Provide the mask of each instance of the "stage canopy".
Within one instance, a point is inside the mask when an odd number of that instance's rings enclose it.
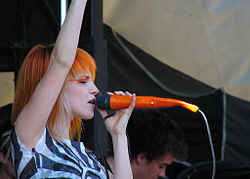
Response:
[[[250,13],[249,9],[250,5],[250,1],[246,0],[163,0],[136,0],[132,1],[116,0],[104,0],[104,22],[132,43],[162,62],[186,74],[215,88],[219,88],[223,87],[227,93],[245,100],[250,101],[250,38],[249,34],[250,30]]]

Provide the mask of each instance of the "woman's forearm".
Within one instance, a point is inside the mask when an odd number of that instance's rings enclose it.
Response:
[[[54,62],[57,62],[58,59],[62,65],[67,66],[71,66],[74,60],[75,55],[80,33],[82,22],[84,12],[87,1],[88,0],[72,0],[72,1],[69,8],[63,25],[58,35],[52,55],[54,58]]]
[[[114,94],[126,96],[132,96],[132,101],[129,107],[125,109],[121,109],[116,111],[115,115],[105,119],[105,125],[109,133],[111,134],[112,138],[113,145],[114,161],[114,168],[113,172],[114,172],[113,178],[116,179],[129,179],[133,178],[128,151],[128,146],[126,134],[126,129],[129,118],[134,108],[136,99],[136,95],[134,94],[128,93],[130,92],[115,91]],[[104,119],[106,115],[107,117],[107,112],[103,110],[98,109],[98,110]]]
[[[117,136],[112,136],[113,145],[114,153],[114,165],[113,178],[116,179],[132,179],[133,177],[130,163],[128,151],[128,146],[127,139],[126,135],[115,135]]]

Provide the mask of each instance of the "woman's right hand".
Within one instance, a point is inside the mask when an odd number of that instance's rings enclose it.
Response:
[[[116,114],[108,118],[104,121],[107,129],[108,131],[111,135],[113,144],[114,160],[114,167],[113,178],[116,179],[132,179],[133,177],[132,171],[129,158],[128,150],[128,146],[126,134],[126,128],[130,117],[135,105],[136,97],[134,93],[133,95],[128,92],[116,91],[115,94],[118,95],[128,96],[132,96],[132,101],[129,107],[125,109],[116,110]],[[106,110],[104,110],[98,109],[103,118],[108,115],[107,114]],[[113,93],[108,93],[109,95],[113,95]]]
[[[126,131],[127,124],[133,110],[135,105],[136,96],[134,93],[133,95],[130,93],[128,92],[116,91],[113,93],[109,92],[106,94],[113,95],[117,95],[128,96],[132,96],[132,101],[129,107],[125,109],[122,109],[116,110],[116,114],[110,117],[105,120],[105,123],[107,130],[111,135],[111,136],[115,135],[125,135]],[[97,109],[103,118],[108,115],[107,114],[106,110],[102,110],[98,108]]]

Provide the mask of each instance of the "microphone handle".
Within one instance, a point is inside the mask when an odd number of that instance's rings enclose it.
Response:
[[[110,108],[113,109],[122,109],[126,108],[131,104],[132,100],[132,96],[128,96],[112,95],[110,99]],[[137,96],[136,99],[135,108],[155,108],[159,107],[158,104],[157,97],[147,96]]]
[[[165,98],[150,96],[136,96],[136,99],[135,108],[153,108],[164,107],[181,106],[193,112],[197,112],[199,110],[198,106],[179,100],[170,98]],[[132,101],[132,96],[128,96],[114,95],[113,96],[107,95],[102,95],[104,96],[99,96],[96,101],[96,105],[101,109],[123,109],[129,107]]]
[[[193,112],[197,112],[199,110],[198,106],[180,100],[169,98],[165,98],[150,96],[136,96],[136,99],[135,108],[152,108],[165,107],[180,106],[185,108]],[[132,100],[132,96],[126,96],[114,95],[110,97],[110,108],[113,109],[122,109],[126,108],[131,104]]]

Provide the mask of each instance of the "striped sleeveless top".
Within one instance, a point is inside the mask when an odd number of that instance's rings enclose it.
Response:
[[[71,178],[94,179],[106,179],[106,176],[103,170],[101,164],[97,160],[94,154],[90,152],[87,152],[82,142],[72,141],[64,139],[63,142],[54,140],[51,136],[47,128],[46,127],[42,136],[39,140],[34,148],[30,148],[21,143],[21,142],[17,136],[14,129],[13,130],[11,136],[12,162],[18,178]]]

